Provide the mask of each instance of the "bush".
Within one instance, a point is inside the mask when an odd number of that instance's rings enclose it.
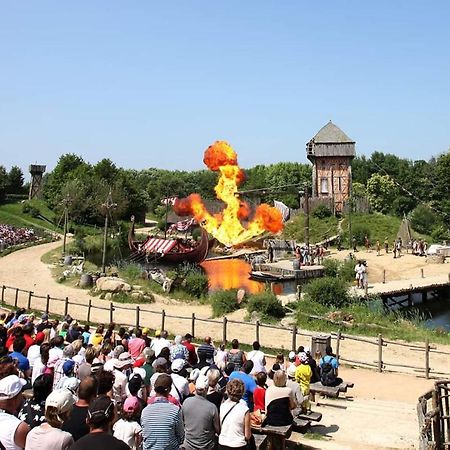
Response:
[[[250,314],[255,311],[260,314],[262,319],[269,320],[274,318],[279,319],[285,316],[285,311],[281,303],[276,296],[276,295],[270,292],[264,292],[256,294],[249,297],[247,304],[247,309]]]
[[[240,308],[237,302],[237,290],[225,290],[223,291],[218,291],[212,294],[210,298],[213,311],[213,317],[218,317],[234,311]]]
[[[364,245],[366,235],[370,240],[371,232],[370,228],[368,225],[362,224],[358,224],[353,227],[352,234],[354,239],[355,237],[357,245]]]
[[[141,279],[142,278],[141,276],[143,271],[140,265],[135,263],[127,263],[123,265],[124,266],[120,269],[120,273],[121,277],[128,281],[132,284]]]
[[[340,262],[337,260],[333,258],[327,258],[325,259],[324,259],[322,264],[324,267],[324,276],[328,277],[332,277],[334,278],[338,276],[340,266]]]
[[[205,274],[199,273],[194,272],[187,275],[185,279],[185,290],[190,294],[195,297],[199,298],[203,296],[208,293],[209,283],[208,278]]]
[[[310,282],[305,286],[304,291],[307,299],[321,304],[327,306],[343,307],[351,302],[351,298],[348,292],[348,284],[338,278],[325,277],[321,278],[318,278]]]
[[[314,210],[313,209],[312,216],[318,218],[318,219],[322,219],[333,216],[332,215],[332,212],[327,206],[323,204],[319,204]]]
[[[36,207],[27,202],[24,202],[22,206],[22,211],[23,213],[31,215],[34,219],[35,218],[39,217],[41,213],[40,212],[39,208]]]
[[[430,234],[438,222],[438,218],[435,213],[431,208],[426,205],[420,204],[411,212],[410,216],[410,220],[412,228],[419,233],[426,234]]]
[[[437,225],[433,230],[431,234],[431,239],[432,237],[433,242],[440,243],[444,242],[445,241],[450,241],[450,231],[443,225]]]
[[[352,282],[355,278],[355,261],[351,260],[348,260],[341,263],[338,270],[338,278],[339,278],[345,282]]]

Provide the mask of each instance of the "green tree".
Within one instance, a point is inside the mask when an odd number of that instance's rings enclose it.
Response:
[[[3,202],[5,198],[7,183],[7,174],[6,170],[4,166],[0,166],[0,202]]]
[[[10,170],[7,175],[7,181],[6,190],[8,194],[20,194],[23,190],[24,178],[22,170],[17,166],[13,166]]]
[[[394,200],[398,192],[398,189],[396,185],[388,175],[382,175],[375,173],[370,178],[367,183],[367,193],[370,204],[375,211],[386,213],[391,209]]]

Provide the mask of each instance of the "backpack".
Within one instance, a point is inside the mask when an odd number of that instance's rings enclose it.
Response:
[[[322,357],[322,362],[320,379],[321,383],[325,386],[331,386],[335,383],[336,379],[336,377],[334,369],[331,363],[331,358],[327,363]]]

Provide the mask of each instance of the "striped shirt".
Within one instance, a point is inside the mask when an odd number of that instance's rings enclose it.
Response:
[[[157,397],[155,401],[144,408],[141,417],[141,424],[143,431],[143,446],[144,450],[178,450],[184,439],[184,428],[182,418],[181,409],[169,402],[167,398],[163,397]]]

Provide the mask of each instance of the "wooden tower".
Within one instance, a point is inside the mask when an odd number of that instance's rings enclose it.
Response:
[[[39,165],[33,164],[29,166],[29,171],[31,175],[31,179],[29,193],[29,199],[38,198],[41,196],[42,190],[42,181],[43,175],[46,169],[46,165]]]
[[[351,193],[352,174],[351,173],[351,162],[355,155],[355,142],[351,139],[338,127],[330,121],[306,144],[307,158],[313,163],[312,180],[312,198],[331,198],[333,206],[334,213],[341,213],[343,209],[345,201],[350,197]]]

